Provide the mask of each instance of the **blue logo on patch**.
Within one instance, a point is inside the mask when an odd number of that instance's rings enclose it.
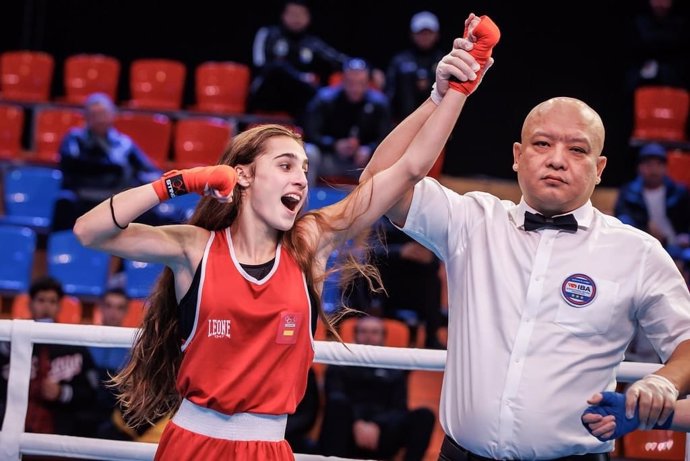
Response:
[[[567,277],[564,281],[561,288],[561,293],[566,302],[572,306],[577,308],[584,307],[591,303],[594,299],[597,291],[595,282],[588,276],[584,274],[574,274]]]

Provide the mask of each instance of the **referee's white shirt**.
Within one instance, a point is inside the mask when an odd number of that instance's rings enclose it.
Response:
[[[690,294],[677,267],[656,239],[595,209],[590,202],[573,212],[580,226],[576,233],[548,229],[527,232],[523,228],[525,211],[535,212],[523,200],[517,205],[486,193],[474,192],[461,195],[428,178],[417,184],[403,231],[433,251],[446,264],[449,302],[448,353],[439,412],[442,427],[457,443],[478,455],[496,459],[549,459],[571,455],[611,451],[614,442],[602,443],[588,433],[579,420],[588,398],[595,392],[615,389],[615,372],[638,325],[643,329],[664,362],[681,341],[690,339]],[[564,284],[573,274],[585,274],[596,291],[593,298],[584,298],[584,305],[575,307],[565,300]]]

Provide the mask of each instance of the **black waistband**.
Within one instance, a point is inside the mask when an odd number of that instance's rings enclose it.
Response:
[[[439,461],[494,461],[493,459],[480,456],[473,453],[467,450],[456,443],[450,437],[446,436],[443,441],[439,458]],[[609,453],[589,453],[591,454],[575,455],[555,459],[552,461],[609,461],[610,459]]]

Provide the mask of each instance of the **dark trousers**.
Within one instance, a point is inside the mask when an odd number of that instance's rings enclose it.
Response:
[[[493,459],[480,456],[470,452],[456,443],[446,435],[443,442],[439,458],[439,461],[490,461]],[[608,453],[589,453],[591,454],[579,455],[574,455],[555,459],[554,461],[609,461],[610,457]]]
[[[401,448],[405,449],[404,461],[418,461],[422,460],[429,444],[435,420],[435,416],[431,410],[423,408],[408,411],[392,412],[380,419],[380,435],[378,449],[373,452],[361,449],[355,445],[352,429],[354,419],[350,402],[345,399],[331,398],[327,403],[319,439],[320,454],[331,456],[364,458],[369,459],[388,459],[395,455]]]

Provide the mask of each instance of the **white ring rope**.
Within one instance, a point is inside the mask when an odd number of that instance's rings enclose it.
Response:
[[[6,411],[3,425],[0,431],[0,461],[19,461],[21,454],[64,456],[85,459],[97,459],[121,461],[132,460],[148,461],[152,459],[157,445],[152,443],[123,441],[45,434],[25,433],[24,426],[28,402],[28,393],[33,343],[65,344],[108,347],[131,347],[138,329],[84,325],[38,323],[30,320],[0,320],[0,341],[11,341],[11,357]],[[315,361],[319,363],[353,366],[365,366],[401,369],[443,371],[447,352],[440,350],[414,349],[370,346],[350,344],[346,347],[338,342],[316,341]],[[616,372],[618,380],[624,382],[633,381],[660,368],[658,364],[623,362]],[[344,459],[314,455],[296,454],[296,461],[339,460]]]

